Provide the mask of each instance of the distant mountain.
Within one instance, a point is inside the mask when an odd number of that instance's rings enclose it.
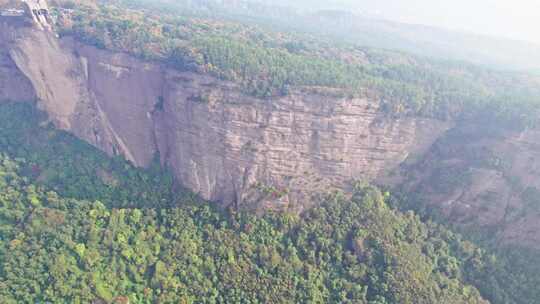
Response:
[[[448,30],[434,27],[401,23],[371,18],[343,11],[339,15],[337,10],[326,10],[306,15],[306,22],[316,25],[316,30],[356,43],[372,47],[394,49],[446,60],[458,60],[505,69],[535,70],[540,69],[540,46],[532,43]]]
[[[540,46],[533,43],[451,30],[429,26],[402,23],[375,18],[374,14],[370,14],[370,6],[365,7],[365,12],[351,10],[346,1],[339,1],[335,4],[330,5],[322,1],[296,1],[292,3],[288,1],[275,1],[269,6],[266,1],[258,0],[204,0],[192,1],[182,0],[172,1],[162,0],[166,2],[182,3],[188,2],[194,6],[210,7],[217,13],[221,12],[234,13],[241,17],[250,17],[248,21],[269,23],[275,27],[306,31],[319,35],[327,35],[347,42],[365,46],[403,51],[443,60],[464,61],[500,69],[523,70],[540,70]]]

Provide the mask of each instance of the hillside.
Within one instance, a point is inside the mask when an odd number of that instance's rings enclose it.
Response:
[[[240,84],[245,93],[262,98],[287,95],[290,89],[300,87],[324,87],[339,88],[344,96],[372,97],[381,100],[389,112],[399,114],[410,113],[442,118],[450,116],[473,115],[476,110],[495,116],[511,115],[507,119],[513,121],[526,119],[528,123],[536,118],[538,85],[530,85],[531,75],[516,73],[498,73],[493,70],[479,68],[466,63],[437,61],[396,52],[361,47],[356,44],[340,44],[311,35],[269,31],[262,27],[248,23],[238,23],[221,16],[199,16],[189,10],[179,8],[179,13],[168,13],[144,4],[137,4],[133,10],[122,9],[122,5],[99,4],[95,6],[82,6],[73,12],[60,14],[58,24],[61,35],[71,36],[86,43],[109,50],[126,52],[142,58],[162,61],[181,70],[195,71],[205,73]]]
[[[2,22],[4,86],[0,99],[36,101],[56,127],[69,131],[111,155],[121,155],[138,166],[148,166],[158,153],[160,163],[172,170],[177,182],[209,200],[256,210],[271,209],[302,211],[311,206],[318,190],[350,189],[355,180],[363,180],[420,194],[419,201],[439,207],[450,205],[444,213],[477,230],[497,226],[497,243],[536,245],[540,227],[534,223],[539,215],[520,198],[540,187],[536,182],[540,171],[530,165],[540,151],[536,145],[540,87],[536,75],[500,72],[462,63],[440,62],[401,53],[330,44],[326,40],[300,34],[268,31],[256,26],[245,26],[218,16],[204,18],[188,10],[185,16],[152,8],[126,8],[122,2],[114,4],[85,2],[53,5],[47,18],[33,18],[34,25],[12,23],[9,17]],[[486,139],[476,152],[448,159],[440,156],[440,143],[453,142],[450,151],[458,151],[468,137],[452,142],[453,134],[468,134],[468,129],[481,131],[473,136]],[[472,182],[446,186],[446,192],[435,191],[435,196],[426,195],[440,184],[475,176]],[[461,170],[448,170],[446,166],[458,162],[464,164]],[[471,212],[464,218],[449,215],[463,212],[463,208]],[[508,151],[523,151],[520,158],[511,156]],[[515,216],[504,216],[509,208],[516,208]],[[281,195],[273,196],[264,189],[274,189]],[[422,174],[414,176],[415,168],[422,168]]]
[[[28,1],[22,16],[0,16],[0,251],[0,296],[12,302],[171,302],[322,303],[534,303],[539,301],[537,260],[540,241],[540,125],[540,80],[535,73],[507,72],[459,61],[443,61],[402,52],[368,47],[336,37],[292,30],[288,25],[269,28],[269,21],[252,12],[260,8],[233,0],[234,13],[211,1],[148,2],[143,1],[76,1]],[[13,4],[2,2],[1,10]]]
[[[477,290],[467,283],[471,265],[481,275],[483,260],[489,261],[492,257],[448,231],[432,224],[424,224],[415,216],[394,211],[386,205],[388,198],[372,187],[358,187],[351,200],[338,193],[327,197],[322,205],[299,217],[293,214],[269,214],[259,217],[243,212],[219,211],[188,192],[173,191],[171,180],[157,168],[152,171],[137,170],[121,159],[110,159],[93,148],[62,132],[39,126],[40,114],[25,104],[0,105],[1,128],[0,156],[0,295],[3,303],[42,302],[92,302],[100,299],[108,303],[182,302],[213,303],[233,302],[254,303],[338,303],[484,303]]]
[[[526,303],[540,297],[536,288],[540,280],[536,252],[523,249],[484,250],[459,235],[429,221],[422,221],[411,212],[403,213],[395,209],[405,203],[371,186],[357,184],[352,197],[340,191],[319,197],[317,207],[299,216],[295,213],[269,212],[262,217],[243,211],[217,209],[214,204],[204,201],[188,190],[175,186],[172,176],[155,161],[147,170],[137,169],[120,157],[111,158],[84,142],[45,123],[46,114],[25,103],[0,104],[0,259],[0,295],[5,303],[78,301],[85,302],[100,300],[117,303],[133,302],[176,301],[212,303],[243,300],[247,303],[269,302],[274,303],[322,302],[353,303],[487,303]],[[265,289],[257,288],[258,284],[265,284]]]
[[[258,24],[267,28],[308,33],[321,37],[368,47],[401,51],[440,60],[463,61],[502,70],[522,70],[531,71],[540,67],[540,46],[533,43],[449,30],[428,26],[395,22],[382,19],[372,12],[379,10],[380,4],[365,2],[354,5],[340,5],[335,2],[321,1],[273,1],[271,6],[258,0],[215,1],[194,1],[162,0],[157,1],[133,0],[125,0],[120,2],[133,6],[162,8],[165,12],[175,8],[178,13],[188,11],[204,16],[217,16],[250,24]]]
[[[5,18],[0,33],[4,35],[2,56],[3,82],[0,99],[35,101],[56,127],[70,132],[111,155],[121,155],[138,166],[148,167],[158,153],[160,163],[171,169],[177,182],[209,200],[255,210],[269,209],[302,211],[310,207],[320,190],[350,189],[356,180],[363,180],[420,194],[418,201],[432,210],[442,208],[447,218],[457,219],[473,230],[496,227],[496,243],[535,246],[540,235],[540,226],[535,224],[538,215],[520,198],[537,188],[538,172],[530,163],[540,151],[534,144],[538,114],[538,79],[534,75],[495,71],[461,63],[444,63],[400,53],[335,45],[301,34],[273,32],[213,17],[182,15],[87,2],[86,4],[55,6],[50,10],[51,19],[34,20],[35,26],[16,24]],[[468,139],[452,140],[453,134],[467,134],[468,129],[481,131],[473,136],[485,139],[475,152],[448,159],[440,156],[440,143],[453,142],[449,151],[457,151]],[[448,164],[463,163],[461,170],[447,170]],[[455,180],[475,177],[467,183],[451,184]],[[428,193],[445,184],[446,192]],[[516,208],[515,216],[504,216],[509,208]],[[524,151],[514,158],[509,151]],[[452,216],[465,212],[466,217]],[[413,175],[419,167],[422,174]]]

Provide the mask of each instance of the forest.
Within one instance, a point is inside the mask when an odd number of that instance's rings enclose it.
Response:
[[[0,101],[0,303],[350,303],[381,304],[466,303],[527,304],[540,302],[540,257],[535,251],[517,247],[500,247],[464,231],[460,232],[399,194],[358,181],[350,192],[336,191],[311,204],[315,207],[298,215],[281,210],[257,214],[236,207],[220,207],[177,185],[171,173],[161,166],[159,154],[147,169],[137,168],[120,156],[111,157],[64,131],[57,130],[32,103]],[[389,116],[414,115],[444,119],[471,119],[523,129],[538,126],[540,86],[539,76],[491,70],[461,62],[445,62],[386,50],[374,49],[299,32],[279,32],[237,16],[226,16],[179,7],[171,11],[139,1],[75,1],[51,0],[58,33],[102,49],[125,53],[181,71],[208,74],[236,84],[246,94],[269,100],[311,89],[343,98],[368,98],[380,103]]]
[[[358,183],[351,196],[339,192],[329,195],[314,208],[300,215],[278,212],[257,215],[233,208],[221,209],[189,192],[175,187],[171,176],[155,162],[149,169],[137,169],[120,157],[110,158],[78,139],[45,123],[45,116],[29,103],[2,103],[0,107],[0,262],[0,298],[3,303],[87,303],[95,300],[110,303],[451,303],[529,303],[527,299],[540,299],[536,286],[540,283],[537,256],[518,251],[484,248],[441,226],[420,218],[411,211],[399,211],[397,198],[386,191]]]
[[[109,1],[105,3],[89,1],[74,2],[57,0],[52,10],[57,19],[57,30],[63,36],[69,36],[100,48],[125,52],[149,60],[153,60],[183,71],[192,71],[209,74],[238,84],[245,93],[262,98],[273,98],[289,94],[298,88],[333,88],[341,90],[341,97],[368,97],[383,104],[383,109],[392,115],[421,115],[443,119],[470,117],[514,125],[519,128],[536,126],[538,118],[540,83],[535,75],[497,71],[460,62],[439,61],[392,51],[369,48],[300,32],[276,31],[258,23],[213,13],[198,13],[192,10],[177,8],[167,10],[158,5],[153,6],[143,1]]]

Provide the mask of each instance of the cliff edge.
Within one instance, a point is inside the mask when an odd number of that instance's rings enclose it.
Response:
[[[50,120],[56,127],[70,132],[111,155],[121,155],[139,166],[147,166],[157,155],[162,164],[171,169],[179,183],[206,198],[227,205],[233,204],[255,209],[270,208],[300,211],[309,206],[321,192],[347,188],[359,180],[403,187],[406,191],[417,193],[432,204],[443,209],[448,217],[483,227],[499,227],[498,237],[504,242],[526,243],[534,247],[540,235],[539,208],[524,214],[507,211],[522,207],[524,194],[534,192],[540,179],[540,171],[529,167],[540,158],[540,148],[535,143],[536,131],[487,133],[473,124],[469,129],[476,130],[475,136],[459,133],[465,127],[454,122],[418,117],[392,117],[382,112],[378,99],[337,97],[329,88],[295,88],[287,96],[259,99],[244,94],[236,84],[201,74],[178,71],[157,63],[145,62],[122,53],[114,53],[86,45],[69,38],[57,38],[49,14],[35,15],[31,5],[24,16],[7,16],[0,18],[0,100],[35,101],[38,107],[48,113]],[[473,159],[490,160],[489,154],[505,162],[502,168],[471,163]],[[437,189],[445,181],[458,179],[453,188]],[[465,155],[459,151],[470,150],[471,145],[477,149]],[[508,151],[525,151],[517,157]],[[46,9],[46,4],[36,2],[39,9]]]
[[[242,204],[254,200],[264,205],[300,209],[311,200],[311,193],[345,187],[355,180],[371,181],[385,176],[410,154],[421,154],[450,125],[437,120],[413,117],[390,119],[379,110],[377,102],[372,100],[339,98],[328,89],[299,88],[286,97],[259,99],[246,95],[234,84],[204,75],[177,71],[158,64],[144,62],[124,54],[113,53],[84,45],[69,38],[59,39],[43,26],[18,27],[3,23],[1,31],[8,38],[2,40],[6,82],[15,79],[24,79],[24,88],[3,92],[3,99],[31,100],[34,96],[39,107],[48,113],[51,121],[59,128],[69,131],[111,155],[120,154],[140,166],[148,165],[158,152],[162,163],[172,168],[179,182],[207,199],[229,204]],[[7,82],[4,87],[14,87]]]

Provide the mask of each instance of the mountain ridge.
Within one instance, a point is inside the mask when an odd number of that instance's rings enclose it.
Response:
[[[438,150],[436,143],[445,140],[458,125],[469,122],[482,126],[487,131],[496,126],[504,127],[504,133],[491,132],[483,135],[497,143],[512,142],[533,157],[539,152],[519,138],[535,137],[535,124],[528,125],[525,114],[534,118],[534,102],[529,110],[517,99],[509,103],[503,95],[491,104],[489,99],[471,106],[459,99],[459,95],[448,100],[447,105],[433,112],[446,114],[440,117],[420,114],[413,111],[415,104],[401,103],[399,87],[393,104],[376,94],[345,95],[340,89],[315,86],[291,86],[286,93],[268,97],[258,97],[243,90],[241,82],[218,78],[211,73],[171,68],[161,62],[149,61],[82,43],[71,36],[58,37],[53,33],[39,28],[8,24],[4,22],[0,31],[6,38],[3,42],[7,86],[12,80],[25,79],[3,94],[2,99],[23,98],[30,102],[34,98],[57,128],[69,131],[111,155],[121,155],[139,166],[148,166],[157,154],[162,164],[172,169],[178,183],[210,200],[254,209],[267,208],[302,210],[310,206],[312,192],[317,189],[339,189],[351,187],[355,180],[379,182],[389,186],[399,186],[407,176],[400,173],[401,167],[421,162],[426,154]],[[538,173],[500,168],[489,168],[494,175],[508,173],[512,176],[502,180],[512,197],[519,197],[524,189],[537,187],[530,178]],[[480,206],[487,201],[486,193],[493,189],[472,189],[470,200],[455,205],[456,210],[473,202],[479,206],[474,212],[479,218],[492,212]],[[509,219],[495,218],[489,221],[468,219],[468,224],[475,226],[503,225],[510,231],[519,227],[522,217]],[[499,234],[504,241],[535,245],[528,236],[516,237],[503,231]],[[433,165],[423,171],[430,172],[435,179],[419,180],[420,185],[438,180],[440,165]],[[510,167],[519,167],[522,161],[505,157]],[[531,225],[532,239],[540,235],[540,226]],[[488,81],[518,83],[512,77]],[[381,74],[392,79],[393,68],[389,68]],[[534,220],[538,214],[528,214],[528,220]],[[474,115],[464,116],[470,106]],[[450,198],[444,197],[437,204],[444,204]],[[495,155],[506,150],[493,149]],[[434,163],[447,161],[436,157]],[[463,97],[471,93],[463,89]],[[383,62],[388,58],[374,58]]]
[[[230,15],[238,14],[237,20],[249,23],[257,23],[257,19],[267,21],[260,23],[270,27],[277,27],[286,30],[303,31],[320,35],[324,35],[361,46],[403,51],[440,60],[465,61],[502,70],[517,70],[530,71],[540,68],[540,44],[508,38],[503,38],[494,36],[419,24],[412,24],[383,19],[373,14],[359,12],[346,7],[322,5],[318,7],[312,4],[295,5],[288,2],[276,3],[271,6],[259,1],[246,0],[229,2],[213,1],[189,2],[192,8],[205,7],[203,14],[228,15],[221,13],[225,11]],[[181,5],[187,1],[164,1],[157,2],[169,7],[178,5],[177,12],[182,13]],[[123,0],[119,2],[128,3],[140,7],[151,5],[146,1],[129,1]],[[320,15],[326,12],[333,12],[333,18],[319,19]]]

